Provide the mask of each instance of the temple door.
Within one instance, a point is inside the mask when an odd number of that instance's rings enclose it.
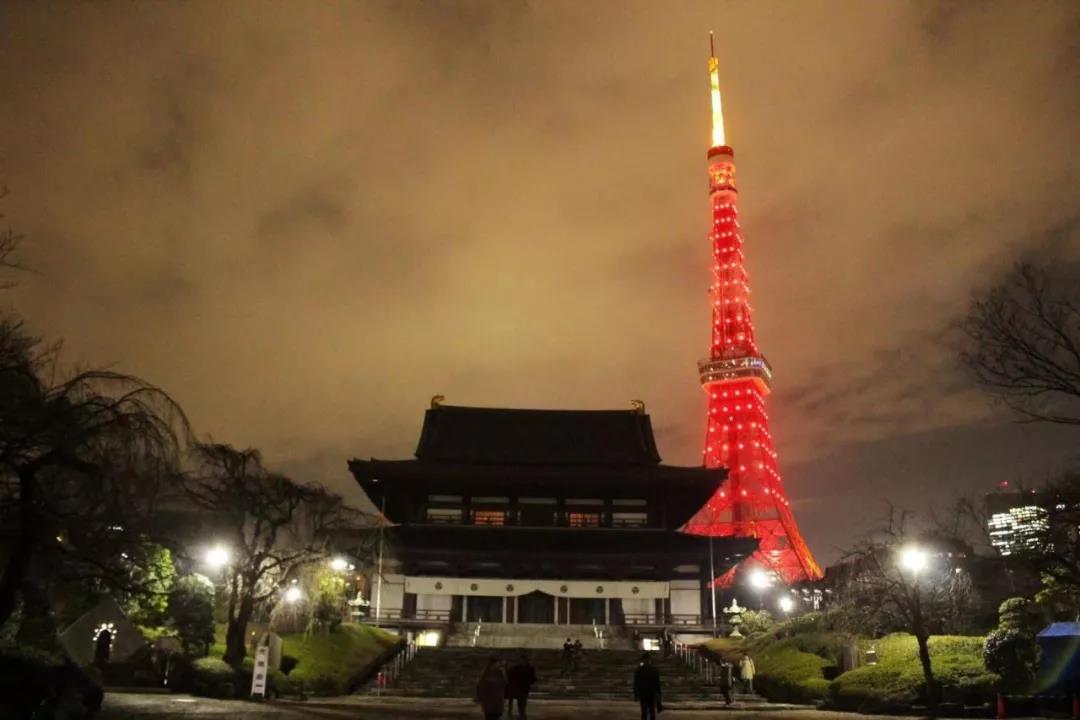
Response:
[[[540,591],[535,591],[518,597],[518,623],[550,624],[554,622],[554,607],[553,596],[547,594]]]

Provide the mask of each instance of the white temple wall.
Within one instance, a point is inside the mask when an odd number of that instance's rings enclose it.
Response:
[[[670,597],[671,613],[677,615],[701,615],[701,583],[697,580],[671,580],[670,585]]]
[[[381,603],[380,610],[382,613],[393,612],[398,612],[402,610],[404,602],[405,582],[405,576],[397,574],[384,574],[381,589]],[[373,596],[372,605],[374,611],[375,599]],[[375,586],[377,591],[378,585]]]
[[[434,611],[450,611],[452,607],[453,596],[447,595],[417,594],[417,610]]]

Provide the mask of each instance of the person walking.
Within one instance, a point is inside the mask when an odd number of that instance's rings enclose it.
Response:
[[[507,679],[498,657],[493,655],[490,658],[477,683],[474,699],[481,707],[485,720],[499,720],[502,715],[507,688]]]
[[[518,662],[507,671],[507,714],[508,720],[513,720],[513,706],[516,699],[519,720],[526,720],[526,708],[528,697],[531,687],[537,680],[535,670],[524,653],[522,653]]]
[[[656,714],[662,712],[661,691],[661,681],[658,669],[651,665],[650,653],[644,653],[634,675],[633,686],[634,699],[640,703],[642,720],[656,720]]]
[[[756,668],[753,659],[748,655],[743,654],[739,664],[739,669],[740,675],[745,692],[752,694],[754,692],[753,687],[753,679],[756,673]]]
[[[572,658],[574,651],[574,646],[573,641],[567,637],[562,647],[562,675],[565,676],[571,672]]]
[[[733,665],[725,659],[721,659],[719,667],[720,675],[720,689],[725,701],[725,705],[731,705],[733,701],[732,699],[733,677]]]

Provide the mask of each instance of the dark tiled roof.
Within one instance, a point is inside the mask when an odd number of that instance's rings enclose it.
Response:
[[[440,406],[427,410],[416,456],[420,460],[480,464],[549,465],[646,465],[659,463],[660,459],[648,414],[635,411],[595,411],[504,409]]]

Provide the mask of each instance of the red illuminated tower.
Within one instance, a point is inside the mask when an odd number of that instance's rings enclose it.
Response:
[[[733,149],[725,143],[717,63],[714,51],[709,60],[712,106],[712,142],[708,154],[709,191],[712,210],[713,281],[709,295],[712,306],[712,344],[709,358],[699,363],[701,383],[709,399],[704,457],[706,467],[728,467],[730,477],[721,490],[685,525],[687,533],[721,536],[748,536],[760,539],[759,550],[739,567],[758,566],[787,583],[821,578],[821,572],[799,531],[783,488],[765,408],[765,397],[770,393],[771,367],[756,345],[749,302],[750,286],[745,266],[738,217],[737,192]],[[718,582],[727,585],[734,580],[734,570]]]

